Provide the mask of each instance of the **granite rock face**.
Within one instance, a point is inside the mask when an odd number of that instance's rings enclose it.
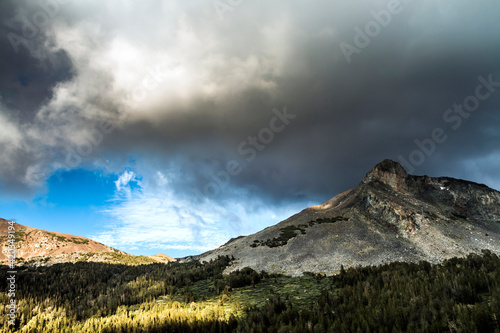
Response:
[[[320,205],[310,207],[273,226],[252,235],[236,239],[214,250],[198,256],[202,261],[212,259],[220,255],[233,255],[236,259],[228,272],[248,266],[256,270],[297,275],[307,271],[329,274],[334,274],[340,270],[340,266],[375,265],[396,261],[415,262],[422,260],[438,263],[445,259],[479,252],[485,248],[500,255],[500,192],[476,183],[445,177],[410,176],[398,162],[385,160],[374,167],[357,187],[340,194]]]

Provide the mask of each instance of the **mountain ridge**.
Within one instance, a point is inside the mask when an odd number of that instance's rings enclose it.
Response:
[[[318,205],[309,207],[277,224],[251,235],[239,238],[218,248],[195,257],[203,261],[214,259],[219,255],[235,256],[236,260],[227,272],[248,266],[258,271],[265,270],[269,272],[299,275],[307,271],[334,275],[342,267],[376,265],[394,261],[418,262],[423,259],[437,264],[445,259],[479,252],[484,248],[500,254],[500,193],[482,184],[446,177],[410,176],[399,163],[389,160],[384,160],[369,171],[360,184]]]
[[[13,222],[16,251],[16,264],[23,264],[33,266],[44,266],[58,263],[75,262],[80,261],[114,263],[133,264],[141,264],[159,262],[168,262],[176,260],[165,255],[156,257],[135,256],[95,241],[85,237],[63,233],[43,230],[20,224]],[[0,218],[0,264],[8,264],[8,231],[9,221],[4,219]]]

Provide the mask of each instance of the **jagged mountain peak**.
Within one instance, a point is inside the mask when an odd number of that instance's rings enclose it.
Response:
[[[406,170],[403,168],[401,164],[395,161],[388,159],[386,159],[374,166],[371,172],[376,171],[393,173],[398,175],[402,177],[406,176],[407,174]]]
[[[378,181],[388,185],[397,190],[403,190],[408,189],[406,185],[405,180],[408,175],[405,169],[397,162],[387,159],[379,163],[368,172],[363,180],[363,183],[369,183],[374,181]]]

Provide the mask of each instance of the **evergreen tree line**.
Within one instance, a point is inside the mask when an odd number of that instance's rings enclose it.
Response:
[[[259,283],[270,276],[246,268],[228,275],[221,275],[231,260],[225,256],[203,265],[196,261],[182,264],[177,263],[131,266],[90,263],[60,264],[48,267],[18,269],[16,300],[18,308],[16,329],[20,332],[408,332],[500,332],[500,257],[488,251],[483,251],[482,255],[472,254],[465,258],[453,258],[440,265],[432,265],[426,262],[414,263],[391,263],[384,266],[342,269],[340,274],[332,277],[316,275],[318,283],[326,284],[328,288],[320,296],[309,300],[308,306],[298,307],[278,295],[271,295],[267,303],[260,307],[245,307],[242,315],[237,317],[227,304],[206,303],[193,295],[185,302],[168,301],[163,303],[157,301],[159,296],[183,293],[197,281],[210,280],[215,298],[224,296],[227,301],[234,289],[246,286],[259,287]],[[0,302],[0,316],[6,319],[8,296],[2,292]],[[6,268],[0,271],[0,286],[6,291]],[[6,331],[10,330],[6,320],[2,328]]]

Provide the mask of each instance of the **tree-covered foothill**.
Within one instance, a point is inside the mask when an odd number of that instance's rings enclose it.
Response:
[[[484,250],[483,254],[451,259],[440,265],[432,265],[426,262],[414,263],[392,263],[385,266],[342,269],[340,274],[332,277],[310,274],[295,278],[259,273],[247,268],[223,275],[231,260],[225,256],[204,264],[197,261],[185,263],[154,264],[133,266],[92,263],[58,264],[49,267],[19,268],[16,278],[16,302],[18,307],[16,327],[10,329],[6,320],[2,322],[1,331],[36,332],[495,332],[500,333],[500,257]],[[6,317],[8,296],[3,292],[0,297],[0,316]],[[5,291],[7,274],[5,266],[0,272],[0,287]],[[284,291],[293,284],[298,285],[293,294],[288,294]],[[262,303],[243,302],[253,298],[264,297]]]

